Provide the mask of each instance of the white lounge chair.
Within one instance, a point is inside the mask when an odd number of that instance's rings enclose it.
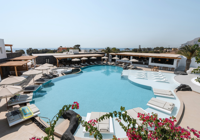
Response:
[[[175,104],[174,103],[170,103],[156,98],[151,98],[151,100],[146,104],[151,107],[162,111],[166,113],[171,114],[175,106]]]
[[[110,65],[115,65],[115,63],[113,62],[111,62]]]
[[[27,86],[23,88],[23,92],[32,92],[36,90],[41,86],[39,85],[31,85]]]
[[[153,88],[154,95],[166,97],[174,98],[174,97],[173,93],[169,90],[167,90],[157,89]]]
[[[38,115],[39,113],[40,115],[40,110],[33,104],[29,105],[24,107],[29,107],[30,109],[30,111],[26,109],[23,107],[20,108],[20,109],[12,111],[13,112],[8,112],[6,115],[8,123],[10,127],[17,124],[29,119]],[[23,111],[24,108],[27,111]],[[20,110],[21,108],[21,112]]]
[[[142,125],[142,121],[138,120],[141,119],[137,117],[138,115],[138,113],[147,114],[148,114],[146,111],[139,107],[138,108],[134,108],[129,110],[127,110],[127,114],[131,117],[135,119],[136,119],[136,121],[137,125],[141,126]]]
[[[94,63],[90,62],[91,65],[94,65]]]
[[[97,61],[96,63],[95,61],[94,64],[98,65]]]
[[[153,77],[153,79],[166,79],[166,77]]]
[[[32,100],[33,94],[31,93],[32,94],[27,94],[15,96],[13,96],[17,98],[10,98],[10,100],[8,102],[8,106],[11,106],[19,104],[31,102]]]
[[[102,121],[97,123],[95,126],[101,133],[102,134],[114,134],[113,123],[111,116],[109,119],[106,119]],[[97,119],[103,115],[107,114],[104,112],[90,112],[92,113],[87,113],[86,121],[88,121],[92,119]],[[85,126],[83,129],[84,134],[85,133],[90,133],[86,131]]]
[[[135,78],[140,79],[147,79],[146,76],[138,76]]]
[[[157,79],[153,81],[160,82],[168,82],[168,80],[164,79]]]
[[[86,61],[85,65],[89,66],[90,64],[89,65]]]
[[[161,76],[165,76],[162,74],[151,74],[155,77],[158,76],[156,77]]]

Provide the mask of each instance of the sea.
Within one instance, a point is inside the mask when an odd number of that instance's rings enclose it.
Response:
[[[92,50],[96,49],[94,50],[104,49],[106,48],[80,48],[81,50],[85,50],[89,51],[90,49]],[[29,48],[13,48],[15,47],[12,48],[14,53],[16,50],[24,50],[26,54],[27,54],[26,50]],[[56,50],[59,48],[31,48],[34,49],[39,49],[37,50],[46,49],[53,49],[51,50],[56,49]],[[126,48],[118,48],[116,48],[121,50],[119,51],[122,51]],[[10,50],[10,48],[8,47],[6,47],[6,50]],[[129,48],[131,50],[135,48]]]

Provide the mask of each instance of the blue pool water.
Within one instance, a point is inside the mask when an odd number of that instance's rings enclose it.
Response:
[[[47,117],[51,119],[64,105],[71,104],[75,101],[79,102],[81,108],[75,112],[79,113],[81,116],[85,116],[91,112],[107,112],[116,111],[120,110],[121,105],[127,109],[131,109],[136,107],[140,107],[146,110],[147,106],[147,103],[154,95],[151,88],[136,85],[127,79],[121,78],[121,74],[123,69],[121,67],[113,66],[93,66],[82,69],[82,73],[65,76],[57,78],[52,80],[52,82],[44,86],[38,91],[34,93],[33,103],[39,108],[41,113],[39,116]]]

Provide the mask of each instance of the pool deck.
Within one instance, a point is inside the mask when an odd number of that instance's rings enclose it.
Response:
[[[191,87],[193,91],[200,93],[200,86],[197,85],[191,82],[191,79],[196,77],[200,75],[193,74],[189,74],[187,75],[179,75],[175,76],[175,78],[174,79],[178,82],[182,84],[186,84],[190,86]]]
[[[7,110],[6,103],[6,99],[2,99],[0,102],[0,139],[5,140],[13,140],[15,139],[26,140],[32,137],[42,137],[47,135],[35,124],[30,120],[29,120],[9,128],[5,115],[8,111]],[[184,109],[183,116],[180,121],[179,125],[185,128],[188,126],[191,128],[198,129],[196,130],[200,131],[200,126],[198,122],[200,122],[200,112],[199,110],[200,106],[199,102],[200,100],[200,96],[197,92],[189,91],[180,91],[175,94],[179,97],[179,98],[184,104]],[[59,130],[62,134],[66,129],[66,125],[68,125],[68,121],[64,121],[66,122],[59,125]],[[83,138],[75,137],[76,140],[86,140],[86,138]],[[19,105],[17,105],[12,108],[9,108],[10,111],[19,107]],[[35,76],[35,80],[36,79],[41,77],[41,75],[39,75]],[[147,71],[152,71],[148,68],[142,68]],[[61,138],[55,137],[55,140],[57,140]],[[171,71],[163,71],[166,72],[172,73]],[[123,138],[121,139],[127,140],[127,138]],[[32,84],[32,81],[30,81],[29,84]]]

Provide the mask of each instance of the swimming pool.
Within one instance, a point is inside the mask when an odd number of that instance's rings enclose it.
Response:
[[[116,111],[120,110],[120,107],[123,106],[127,109],[131,109],[136,107],[140,107],[147,110],[147,103],[154,95],[150,87],[144,86],[139,86],[134,84],[129,80],[122,78],[121,74],[123,70],[121,67],[113,66],[93,66],[89,67],[83,68],[81,73],[60,77],[52,80],[52,82],[44,86],[38,91],[34,93],[33,99],[33,103],[39,108],[41,112],[39,116],[47,117],[51,119],[63,106],[67,104],[71,104],[75,101],[78,101],[80,105],[80,109],[75,111],[82,116],[86,116],[89,112],[107,112]]]

